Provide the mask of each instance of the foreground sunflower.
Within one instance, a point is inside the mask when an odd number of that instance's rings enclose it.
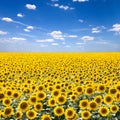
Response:
[[[54,114],[57,116],[62,116],[64,113],[64,108],[62,106],[58,106],[54,108]]]
[[[109,113],[109,109],[107,107],[103,106],[101,107],[100,107],[99,111],[100,115],[104,117],[108,115]]]
[[[89,109],[94,111],[97,110],[98,106],[98,104],[94,101],[90,101],[89,104]]]
[[[44,114],[41,116],[41,120],[52,120],[51,116],[48,114]]]
[[[20,111],[24,112],[28,110],[29,109],[29,105],[27,101],[24,100],[20,102],[18,108]]]
[[[82,111],[81,115],[82,119],[86,120],[90,119],[91,115],[91,113],[90,112],[85,110],[86,111]]]
[[[4,98],[2,102],[4,106],[10,106],[12,104],[12,100],[9,98]]]
[[[108,105],[108,104],[112,104],[113,103],[113,99],[112,95],[106,94],[108,95],[105,95],[104,99],[104,103]]]
[[[22,117],[22,112],[21,111],[17,111],[15,114],[15,118],[17,119],[21,119]]]
[[[56,100],[54,98],[50,98],[48,101],[48,106],[53,107],[56,105]]]
[[[13,108],[11,107],[5,107],[4,109],[3,116],[6,117],[10,117],[13,113]]]
[[[57,102],[59,105],[63,105],[66,101],[66,96],[65,95],[61,95],[57,97]]]
[[[37,93],[37,97],[38,101],[40,100],[41,101],[45,99],[46,97],[46,93],[43,91],[41,91]]]
[[[27,118],[30,119],[35,119],[36,117],[36,112],[33,110],[28,110],[26,113]]]
[[[40,112],[42,110],[43,106],[41,102],[37,102],[39,103],[34,104],[34,107],[35,111]]]
[[[65,117],[66,119],[70,119],[73,118],[76,113],[74,109],[71,107],[70,107],[66,109],[65,112]]]
[[[118,105],[111,105],[110,107],[110,111],[115,114],[116,113],[120,110],[119,109]]]
[[[88,100],[86,98],[85,100],[81,100],[79,103],[80,110],[81,109],[86,109],[87,108],[89,104],[88,105]]]

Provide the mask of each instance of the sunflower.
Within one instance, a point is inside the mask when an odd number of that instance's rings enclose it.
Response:
[[[101,107],[100,107],[99,111],[100,115],[104,117],[108,115],[109,113],[109,109],[107,107],[103,106]]]
[[[98,104],[94,101],[90,101],[89,104],[89,109],[91,110],[95,110],[93,111],[97,110],[98,106]]]
[[[55,89],[55,90],[52,91],[52,97],[58,97],[60,94],[60,90]]]
[[[93,94],[94,93],[94,89],[91,87],[87,87],[85,91],[85,94],[89,96]]]
[[[90,112],[85,110],[86,111],[82,111],[81,115],[82,119],[88,120],[89,118],[90,120],[91,114]]]
[[[5,107],[4,109],[3,116],[6,117],[10,117],[13,113],[13,108],[11,107]]]
[[[2,102],[4,106],[10,106],[12,104],[12,100],[9,98],[4,98]]]
[[[118,105],[111,105],[110,107],[110,111],[115,114],[116,113],[120,110],[119,109]]]
[[[35,104],[37,101],[37,97],[35,96],[30,96],[29,101],[31,105]]]
[[[57,97],[57,103],[61,105],[65,103],[66,101],[66,96],[65,95],[61,95]]]
[[[82,86],[78,86],[76,87],[76,91],[80,96],[84,91],[84,87]]]
[[[70,101],[74,102],[75,101],[76,101],[78,97],[77,96],[77,95],[72,94],[70,97]]]
[[[98,105],[102,103],[103,99],[102,100],[102,96],[99,95],[95,97],[94,100]]]
[[[45,88],[45,86],[43,85],[39,85],[38,88],[39,91],[43,91]]]
[[[54,98],[50,98],[48,101],[48,106],[53,107],[56,105],[56,100]]]
[[[46,97],[46,93],[42,91],[41,91],[37,93],[37,99],[41,101],[45,99]]]
[[[34,109],[38,112],[40,112],[42,110],[43,106],[41,102],[34,104]]]
[[[5,96],[3,92],[0,91],[0,101],[4,99]]]
[[[41,120],[52,120],[51,116],[48,114],[44,114],[41,116]]]
[[[109,94],[114,95],[117,93],[117,89],[115,88],[110,88],[109,90]]]
[[[22,117],[22,112],[21,111],[17,111],[15,114],[15,118],[17,119],[21,119]]]
[[[13,97],[13,99],[18,100],[19,99],[21,95],[18,91],[14,91],[12,95]]]
[[[12,90],[7,90],[6,92],[6,96],[11,97],[13,93]]]
[[[82,109],[86,109],[87,108],[89,104],[88,105],[88,100],[81,100],[79,103],[79,107]]]
[[[35,119],[36,117],[36,112],[33,110],[28,110],[26,113],[27,118],[30,119]]]
[[[58,106],[54,108],[54,114],[57,116],[62,116],[64,113],[64,108],[62,106]]]
[[[104,99],[104,103],[107,104],[112,104],[113,102],[113,97],[111,95],[107,94],[108,95],[105,95]]]
[[[99,84],[97,88],[97,91],[100,92],[105,92],[106,88],[106,85],[104,84]]]
[[[65,118],[68,119],[73,118],[76,113],[74,109],[71,107],[70,107],[66,109],[65,112]]]
[[[20,111],[24,112],[28,110],[29,109],[29,105],[27,101],[24,100],[20,102],[18,108]]]

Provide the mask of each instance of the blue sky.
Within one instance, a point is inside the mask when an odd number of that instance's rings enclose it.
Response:
[[[77,51],[83,52],[84,51],[120,51],[120,0],[16,0],[12,1],[8,0],[2,0],[0,3],[0,51],[39,51],[52,51],[56,52],[59,51],[63,52],[68,51],[72,52]]]

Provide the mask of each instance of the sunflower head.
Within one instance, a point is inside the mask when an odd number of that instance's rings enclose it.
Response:
[[[98,106],[98,104],[94,101],[90,101],[89,104],[89,109],[91,110],[95,110],[93,111],[97,110]]]
[[[89,119],[90,119],[91,115],[91,113],[90,112],[85,110],[86,111],[82,111],[81,115],[82,119],[86,119],[84,120]]]
[[[118,112],[119,108],[117,105],[111,105],[110,107],[110,111],[115,114],[116,113]]]
[[[56,105],[56,100],[54,98],[50,98],[48,101],[48,106],[53,107]]]
[[[27,118],[30,119],[35,119],[36,117],[36,112],[33,110],[28,110],[26,113]]]
[[[43,106],[41,102],[37,102],[39,103],[34,104],[34,109],[38,112],[40,112],[42,110]]]
[[[64,108],[62,106],[58,106],[54,108],[54,114],[57,116],[62,116],[64,113]]]
[[[88,100],[81,100],[79,103],[79,107],[82,109],[86,109],[87,108],[89,104],[88,105]]]
[[[57,103],[61,105],[65,103],[66,101],[66,96],[65,95],[61,95],[57,97]]]
[[[21,119],[22,117],[22,112],[21,111],[17,111],[15,114],[16,119]]]
[[[113,97],[111,95],[107,94],[104,98],[104,103],[107,104],[112,104],[113,102]]]
[[[44,114],[41,116],[41,120],[52,120],[51,116],[48,114]]]
[[[29,109],[29,105],[27,101],[24,100],[20,102],[18,108],[20,111],[24,112],[28,110]]]
[[[74,109],[71,107],[70,107],[66,109],[65,112],[65,117],[66,119],[70,119],[73,118],[76,113]]]
[[[46,93],[43,91],[41,91],[37,93],[37,99],[41,101],[45,99],[46,97]]]
[[[108,115],[109,113],[109,109],[107,107],[103,106],[101,107],[100,107],[99,111],[100,115],[104,117]]]
[[[11,107],[5,107],[4,110],[3,116],[6,117],[10,117],[13,113],[13,108]]]

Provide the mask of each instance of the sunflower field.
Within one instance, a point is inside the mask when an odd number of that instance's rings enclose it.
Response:
[[[115,52],[97,53],[6,53],[2,52],[4,53],[0,53],[0,120],[53,120],[115,120],[120,120],[120,53]]]

